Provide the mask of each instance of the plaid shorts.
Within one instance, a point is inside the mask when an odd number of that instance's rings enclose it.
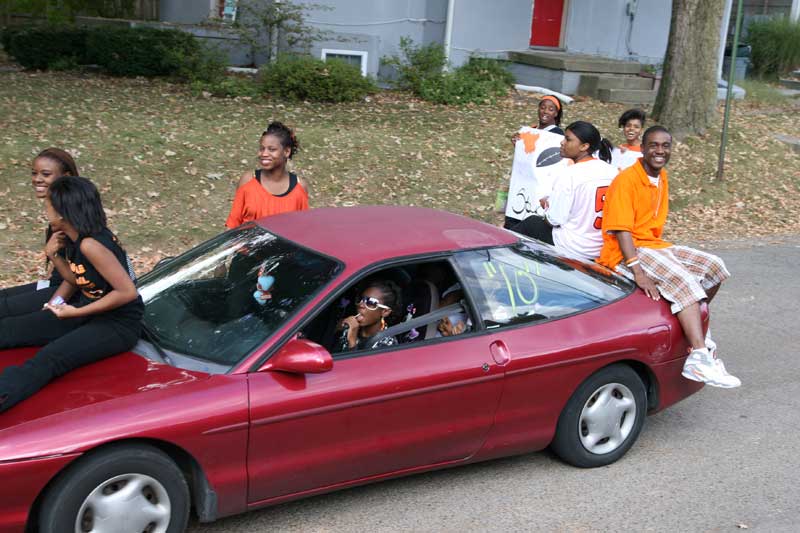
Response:
[[[706,291],[731,277],[723,261],[717,256],[684,246],[673,246],[659,249],[639,247],[637,253],[642,269],[655,283],[661,295],[672,303],[671,312],[675,314],[696,302],[706,298]],[[633,280],[633,273],[621,262],[616,268],[617,272]]]

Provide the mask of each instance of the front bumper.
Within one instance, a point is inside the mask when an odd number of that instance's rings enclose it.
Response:
[[[7,462],[0,462],[0,519],[0,533],[20,533],[24,531],[32,507],[36,499],[48,484],[60,471],[82,454],[67,454]]]

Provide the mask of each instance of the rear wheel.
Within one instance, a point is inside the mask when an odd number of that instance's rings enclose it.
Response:
[[[61,475],[48,491],[42,503],[39,524],[40,531],[44,533],[66,532],[75,533],[175,533],[184,531],[188,520],[190,498],[187,483],[177,465],[165,454],[154,447],[142,445],[129,445],[100,450],[79,460]]]
[[[603,466],[614,462],[623,456],[638,438],[646,415],[647,395],[645,385],[634,370],[624,365],[614,365],[600,370],[583,382],[573,394],[561,414],[551,447],[556,454],[566,462],[575,466],[587,468]]]

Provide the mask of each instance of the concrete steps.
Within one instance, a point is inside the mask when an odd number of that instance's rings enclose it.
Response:
[[[509,69],[520,84],[545,87],[569,95],[589,96],[608,102],[616,102],[638,104],[651,104],[655,99],[652,78],[639,76],[643,66],[636,62],[618,60],[583,54],[574,54],[558,50],[529,50],[508,52],[508,58],[511,62]]]
[[[599,89],[597,92],[597,99],[604,102],[609,102],[631,104],[652,105],[655,101],[657,92],[654,90],[622,89]]]

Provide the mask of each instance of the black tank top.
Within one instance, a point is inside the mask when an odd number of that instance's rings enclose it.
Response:
[[[83,254],[80,248],[82,240],[88,236],[80,236],[74,245],[72,257],[68,258],[69,267],[75,276],[77,285],[80,292],[78,307],[86,305],[101,298],[113,289],[110,283],[99,273],[88,259]],[[117,238],[111,231],[106,228],[100,232],[90,236],[113,253],[121,265],[128,273],[132,280],[135,280],[125,251],[121,247]],[[137,299],[109,312],[115,314],[122,313],[126,314],[133,313],[141,316],[143,309],[142,299],[138,296]]]
[[[298,182],[296,174],[289,172],[289,187],[283,194],[272,195],[278,197],[284,197],[291,193],[296,186]],[[262,169],[255,169],[254,174],[256,180],[261,184],[261,175]]]

